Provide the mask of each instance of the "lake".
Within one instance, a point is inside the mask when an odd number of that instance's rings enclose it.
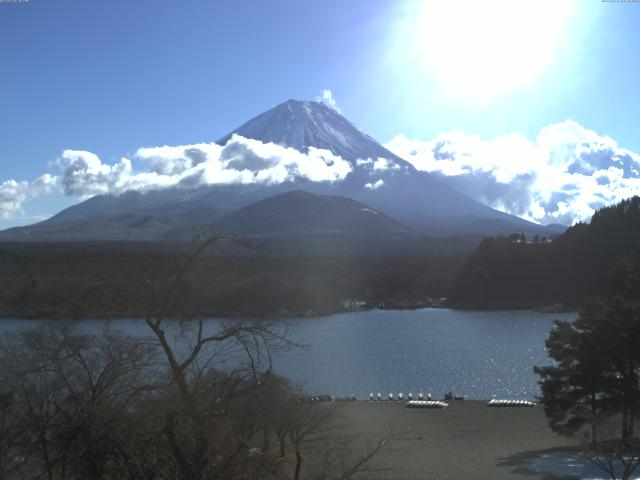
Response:
[[[367,397],[370,392],[384,394],[430,392],[438,399],[448,390],[474,399],[505,398],[533,399],[538,393],[537,378],[532,371],[533,366],[550,364],[543,344],[555,319],[575,320],[576,313],[545,314],[528,311],[467,311],[444,309],[399,310],[375,310],[344,313],[320,317],[288,320],[292,338],[307,347],[286,352],[274,358],[274,369],[300,384],[310,393],[323,393],[339,396]],[[14,320],[0,320],[0,328],[3,332],[35,326],[38,322]],[[134,320],[119,320],[112,324],[133,333],[147,332],[142,322]],[[91,320],[82,323],[85,328],[97,328],[102,322]]]

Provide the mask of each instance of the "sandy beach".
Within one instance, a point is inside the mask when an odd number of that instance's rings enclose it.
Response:
[[[380,479],[384,478],[403,479],[493,479],[541,479],[550,480],[558,477],[536,473],[522,468],[527,459],[548,450],[573,446],[577,441],[557,436],[548,427],[543,408],[488,408],[483,401],[465,401],[451,402],[449,408],[437,410],[407,409],[403,402],[373,402],[359,401],[344,404],[344,422],[349,431],[359,433],[371,443],[391,429],[402,431],[397,440],[371,462],[372,471],[362,478]]]

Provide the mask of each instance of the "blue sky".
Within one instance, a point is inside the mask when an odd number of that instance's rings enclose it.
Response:
[[[482,64],[467,72],[445,59],[465,54],[455,44],[470,48],[497,25],[511,22],[501,5],[492,6],[483,28],[471,34],[458,28],[473,15],[462,3],[454,14],[437,10],[438,37],[427,37],[433,23],[418,23],[428,1],[300,1],[112,0],[105,2],[74,0],[25,0],[0,4],[0,180],[31,181],[46,172],[56,175],[60,169],[54,163],[66,149],[94,152],[104,164],[116,164],[122,156],[132,158],[140,147],[193,144],[214,141],[242,122],[288,98],[313,99],[324,89],[330,89],[342,114],[383,143],[390,142],[399,135],[416,142],[430,142],[444,132],[458,131],[490,142],[501,136],[517,133],[533,142],[544,128],[570,119],[582,128],[614,140],[618,148],[640,153],[638,80],[640,73],[640,3],[617,3],[594,0],[575,1],[559,21],[558,37],[541,61],[541,68],[484,95],[488,85],[502,85],[500,78],[482,73]],[[49,215],[80,198],[56,193],[27,200],[0,219],[0,227],[31,222],[40,215]],[[514,60],[514,69],[529,69],[528,55],[548,39],[548,22],[540,21],[521,44],[524,54],[505,50],[503,58],[479,55],[494,70]],[[486,46],[510,44],[510,38],[498,39]],[[474,77],[486,82],[483,89],[473,85]],[[493,206],[509,210],[503,198]],[[436,169],[431,163],[418,159],[428,169]],[[535,214],[512,211],[533,218]],[[466,77],[452,82],[453,75]],[[455,82],[458,90],[446,87]]]

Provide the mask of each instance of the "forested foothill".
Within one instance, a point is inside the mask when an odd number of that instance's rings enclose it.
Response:
[[[484,238],[474,252],[467,248],[469,239],[424,239],[421,250],[416,242],[411,249],[376,255],[356,255],[356,250],[338,255],[285,254],[287,250],[269,254],[258,244],[215,249],[204,253],[181,284],[183,301],[209,316],[285,316],[318,315],[360,308],[415,308],[446,305],[456,308],[494,308],[577,309],[586,299],[604,295],[619,261],[626,255],[640,248],[640,196],[597,211],[589,223],[578,223],[556,238],[518,234]],[[149,242],[1,242],[0,247],[0,315],[7,317],[101,317],[140,316],[144,308],[120,286],[150,276],[160,283],[168,280],[190,251],[193,243]]]
[[[280,316],[325,314],[357,308],[383,307],[388,308],[430,306],[446,295],[448,287],[463,259],[459,256],[417,256],[322,257],[300,256],[278,257],[266,256],[250,248],[239,253],[213,249],[203,253],[186,277],[181,280],[182,302],[209,316]],[[150,277],[161,284],[168,281],[190,251],[190,244],[181,245],[157,243],[59,243],[55,244],[25,243],[2,243],[0,247],[0,313],[6,317],[52,318],[123,317],[140,316],[146,307],[129,294],[140,278]]]
[[[467,308],[576,308],[587,299],[605,294],[612,279],[618,262],[625,256],[640,248],[640,197],[636,196],[612,206],[603,208],[596,212],[589,223],[578,223],[567,230],[564,234],[552,239],[537,237],[525,237],[517,234],[484,239],[460,271],[453,283],[450,295],[450,306]]]

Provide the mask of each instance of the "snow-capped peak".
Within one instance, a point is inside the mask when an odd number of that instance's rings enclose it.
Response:
[[[305,152],[311,147],[326,149],[352,163],[359,159],[371,158],[375,159],[384,158],[412,169],[411,165],[389,151],[369,136],[360,130],[334,109],[321,102],[313,101],[301,101],[290,99],[250,120],[217,142],[223,145],[235,133],[247,138],[283,145]]]

